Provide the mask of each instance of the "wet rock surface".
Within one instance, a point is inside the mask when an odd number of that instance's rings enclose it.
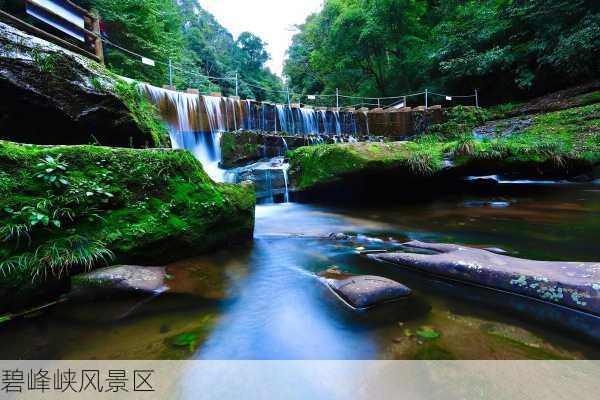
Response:
[[[596,315],[600,315],[600,263],[585,262],[538,261],[517,258],[499,254],[486,250],[451,244],[436,244],[413,241],[404,244],[407,251],[428,252],[432,254],[400,253],[374,254],[367,256],[372,259],[391,263],[412,268],[424,273],[431,274],[445,278],[507,291],[587,312]]]
[[[132,266],[128,266],[115,266],[97,270],[76,276],[72,278],[72,282],[74,290],[97,289],[118,290],[122,291],[148,293],[159,293],[169,290],[165,282],[167,276],[165,267],[152,267]]]
[[[321,274],[321,280],[332,290],[353,308],[358,309],[369,309],[379,305],[396,301],[409,297],[412,291],[409,288],[397,282],[383,277],[373,276],[350,276],[342,273],[336,270],[329,270]]]
[[[105,145],[128,147],[133,146],[139,147],[155,145],[151,134],[140,127],[133,117],[124,101],[111,91],[116,81],[101,71],[103,67],[83,57],[41,39],[34,37],[0,22],[0,92],[3,98],[11,101],[0,101],[0,138],[23,143],[48,144],[79,144],[98,143]]]

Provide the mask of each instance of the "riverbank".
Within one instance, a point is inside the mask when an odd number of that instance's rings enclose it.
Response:
[[[535,320],[510,308],[519,302],[544,315],[550,309],[514,296],[450,282],[443,282],[394,265],[375,262],[361,254],[358,249],[398,251],[400,243],[412,240],[460,244],[477,248],[500,247],[513,256],[540,260],[597,261],[599,228],[593,216],[600,210],[598,185],[578,184],[574,185],[530,185],[515,192],[510,186],[489,194],[463,192],[418,203],[365,203],[356,205],[280,204],[257,207],[254,243],[226,249],[167,265],[168,286],[188,288],[185,295],[168,291],[159,295],[131,294],[86,300],[75,298],[29,318],[2,325],[0,340],[12,344],[1,349],[4,358],[129,359],[423,359],[598,359],[598,343],[587,343],[581,336]],[[318,273],[334,266],[347,274],[376,274],[402,283],[413,290],[414,302],[391,309],[382,321],[351,312],[318,281]],[[344,233],[353,239],[344,241],[329,239],[330,232]],[[428,332],[439,332],[438,338],[422,339],[416,332]]]
[[[0,216],[2,243],[0,250],[1,268],[2,309],[18,307],[22,301],[29,302],[39,287],[43,296],[48,283],[67,281],[70,274],[112,263],[126,263],[158,265],[204,252],[231,243],[239,243],[253,238],[255,200],[253,187],[215,183],[207,176],[199,162],[189,152],[164,150],[141,150],[92,146],[58,146],[46,147],[0,142],[0,188],[3,195],[0,201]]]
[[[562,179],[573,178],[593,180],[599,176],[598,166],[600,162],[600,104],[586,106],[524,118],[528,120],[527,124],[519,124],[513,120],[497,121],[493,128],[482,135],[469,120],[463,117],[464,123],[458,123],[451,120],[441,125],[435,126],[426,134],[405,142],[339,144],[304,147],[289,153],[291,183],[297,192],[317,192],[322,189],[382,185],[387,181],[405,184],[425,181],[457,178],[469,176],[500,174],[516,179]]]

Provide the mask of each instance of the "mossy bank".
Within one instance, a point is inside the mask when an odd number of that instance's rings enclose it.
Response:
[[[204,172],[200,163],[189,152],[161,150],[140,150],[91,146],[70,146],[40,147],[0,141],[0,265],[0,288],[7,293],[25,285],[36,286],[87,268],[99,267],[111,262],[156,265],[207,251],[222,245],[250,240],[253,232],[255,199],[252,187],[214,183]],[[12,301],[9,294],[2,297],[4,303]]]
[[[489,136],[478,137],[470,131],[475,125],[483,122],[482,116],[465,119],[467,123],[458,123],[451,118],[444,125],[436,126],[427,134],[415,137],[412,141],[384,143],[365,143],[324,145],[300,148],[289,153],[291,166],[290,170],[293,186],[299,191],[318,191],[330,186],[379,185],[383,183],[405,184],[411,182],[424,182],[441,178],[448,182],[451,177],[461,178],[468,175],[502,174],[508,177],[521,178],[576,178],[593,179],[597,177],[600,160],[600,103],[531,117],[528,125],[507,135],[501,123]],[[389,186],[382,188],[388,190]]]

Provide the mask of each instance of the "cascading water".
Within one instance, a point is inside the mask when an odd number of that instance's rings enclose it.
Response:
[[[370,134],[369,122],[368,113],[365,111],[363,111],[364,116],[365,120],[366,128],[366,135],[369,136]]]
[[[336,135],[341,135],[342,132],[340,120],[340,112],[338,111],[333,111],[334,122],[335,126],[335,131]]]
[[[219,164],[221,160],[220,141],[222,133],[226,131],[226,121],[221,108],[223,98],[210,96],[202,96],[203,101],[210,128],[210,141],[206,141],[203,151],[206,151],[209,157],[203,164],[205,170],[212,178],[218,181],[223,181],[225,176],[222,169],[219,168]]]
[[[201,161],[205,170],[214,180],[223,181],[227,177],[228,181],[239,182],[249,179],[258,184],[257,197],[270,201],[277,197],[289,202],[288,181],[288,171],[289,165],[284,162],[288,147],[285,138],[281,138],[283,146],[278,157],[234,170],[226,172],[218,167],[221,160],[220,142],[222,133],[228,130],[236,130],[240,128],[250,130],[260,129],[265,131],[274,129],[292,135],[304,135],[308,144],[323,144],[327,135],[332,142],[356,142],[356,138],[347,135],[357,134],[357,125],[356,116],[352,113],[342,113],[338,110],[327,111],[323,110],[316,111],[307,107],[293,107],[286,105],[259,104],[251,100],[240,101],[235,99],[184,93],[160,88],[145,84],[140,84],[141,89],[159,109],[169,128],[173,148],[189,150]],[[367,133],[369,133],[367,113],[364,111]]]
[[[219,137],[223,121],[209,121],[211,128],[210,132],[202,132],[202,118],[200,98],[198,95],[178,92],[160,88],[146,84],[140,84],[140,88],[146,93],[149,98],[159,109],[163,117],[167,123],[173,148],[188,150],[198,158],[206,171],[212,179],[219,181],[223,179],[222,171],[217,167],[220,160]],[[209,103],[215,100],[219,98],[209,98]],[[219,106],[219,118],[222,118]],[[219,128],[213,129],[213,124]]]

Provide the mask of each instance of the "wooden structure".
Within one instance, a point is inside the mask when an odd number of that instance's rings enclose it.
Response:
[[[68,0],[24,0],[24,12],[42,22],[44,26],[51,26],[55,31],[62,32],[65,36],[57,34],[31,24],[16,16],[0,10],[0,20],[16,28],[53,43],[66,49],[90,58],[104,64],[104,58],[99,16],[93,14]],[[79,45],[65,38],[67,36],[82,44]]]

